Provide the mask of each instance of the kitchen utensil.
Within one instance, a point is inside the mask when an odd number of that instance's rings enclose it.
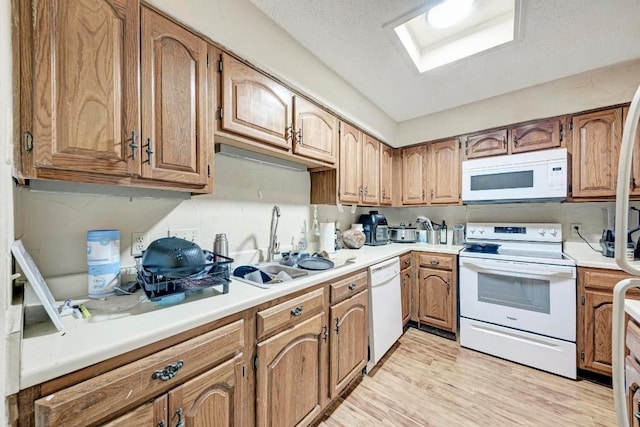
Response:
[[[335,264],[331,260],[321,257],[314,256],[310,257],[299,259],[298,263],[298,267],[309,270],[325,270],[333,268]]]
[[[464,245],[465,243],[464,224],[454,224],[453,227],[452,244],[455,245]]]
[[[182,278],[196,274],[200,272],[204,269],[208,257],[212,257],[213,253],[209,251],[204,251],[195,243],[175,237],[168,237],[155,240],[150,244],[148,248],[144,251],[141,262],[143,267],[150,272],[156,274],[161,274],[167,277]]]
[[[439,244],[439,235],[438,231],[431,229],[427,231],[427,243],[430,244],[434,245]]]

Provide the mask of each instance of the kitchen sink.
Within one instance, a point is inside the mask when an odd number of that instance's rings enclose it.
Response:
[[[300,278],[306,277],[317,272],[289,266],[283,265],[276,262],[269,262],[252,265],[258,269],[264,274],[258,274],[258,273],[247,275],[243,278],[243,277],[232,276],[234,280],[238,280],[262,288],[269,289],[283,285]],[[267,282],[267,275],[270,279]]]

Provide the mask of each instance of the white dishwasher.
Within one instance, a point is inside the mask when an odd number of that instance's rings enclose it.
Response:
[[[367,367],[367,373],[378,363],[389,349],[399,338],[402,334],[401,289],[399,257],[396,257],[372,266],[369,269],[370,300],[369,319],[369,349],[370,355]]]

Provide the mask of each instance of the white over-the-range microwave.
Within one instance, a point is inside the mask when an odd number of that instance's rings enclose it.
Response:
[[[559,149],[544,150],[525,153],[468,160],[462,162],[462,199],[464,203],[501,203],[524,202],[561,201],[567,198],[567,151],[564,147]]]

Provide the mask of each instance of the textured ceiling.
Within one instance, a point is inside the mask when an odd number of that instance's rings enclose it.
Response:
[[[640,57],[640,0],[522,0],[519,41],[422,74],[399,52],[384,25],[419,7],[428,0],[249,0],[310,51],[396,121],[401,121],[429,114],[571,75]]]

